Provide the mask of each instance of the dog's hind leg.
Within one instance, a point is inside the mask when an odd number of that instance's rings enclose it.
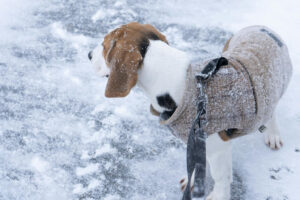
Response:
[[[232,180],[232,154],[231,141],[223,141],[218,134],[213,134],[209,136],[206,142],[206,156],[210,167],[210,171],[215,183],[213,191],[208,195],[207,200],[230,200],[230,187]],[[184,191],[187,184],[187,177],[180,180],[181,190]],[[194,177],[194,172],[193,174],[191,184],[191,190],[193,189]]]
[[[218,134],[213,134],[207,138],[207,159],[210,167],[210,171],[215,183],[213,190],[206,199],[208,200],[230,200],[230,186],[232,182],[232,148],[231,141],[224,141],[220,138]]]
[[[266,130],[262,133],[264,134],[264,138],[266,145],[273,149],[280,149],[282,146],[283,145],[279,130],[277,124],[275,114],[275,112],[272,117],[268,123],[266,125]]]

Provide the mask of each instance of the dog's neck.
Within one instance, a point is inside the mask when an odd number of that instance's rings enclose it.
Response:
[[[150,40],[150,43],[148,47],[147,52],[144,58],[143,66],[138,72],[138,86],[142,88],[150,99],[151,103],[155,110],[159,112],[170,111],[175,110],[178,105],[182,100],[185,87],[186,72],[189,65],[190,61],[186,53],[171,47],[165,43],[159,40]]]

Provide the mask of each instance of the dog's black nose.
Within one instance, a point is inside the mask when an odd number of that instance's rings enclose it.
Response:
[[[91,50],[88,54],[88,57],[90,61],[92,58],[92,52]]]

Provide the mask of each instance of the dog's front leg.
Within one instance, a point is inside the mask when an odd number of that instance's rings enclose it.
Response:
[[[230,187],[232,180],[232,148],[231,141],[227,141],[225,142],[220,138],[218,134],[213,134],[208,137],[206,145],[207,147],[207,160],[209,164],[210,168],[211,175],[215,182],[213,190],[206,199],[208,200],[230,200]]]
[[[282,147],[283,143],[281,138],[279,129],[277,123],[276,118],[274,113],[273,116],[266,125],[267,128],[266,131],[262,132],[264,133],[265,143],[272,149],[280,149]]]

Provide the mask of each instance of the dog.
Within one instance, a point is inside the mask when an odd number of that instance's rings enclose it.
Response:
[[[162,124],[173,126],[174,134],[186,143],[192,119],[195,115],[196,106],[193,99],[187,99],[196,97],[196,82],[193,78],[187,82],[188,77],[192,77],[213,61],[198,65],[192,65],[188,54],[170,46],[165,36],[151,25],[132,22],[116,29],[106,35],[102,44],[98,46],[87,55],[101,76],[108,77],[105,93],[106,98],[126,97],[135,85],[142,88],[151,101],[150,110],[152,114],[160,116]],[[233,69],[239,69],[236,74],[247,78],[244,82],[251,90],[246,90],[251,100],[246,108],[240,102],[237,109],[234,108],[235,104],[230,103],[236,113],[243,115],[243,120],[230,122],[230,127],[226,127],[211,115],[212,123],[207,127],[208,135],[206,146],[206,156],[215,185],[211,193],[207,196],[206,200],[230,200],[230,187],[232,180],[232,155],[231,138],[250,133],[262,127],[268,127],[263,131],[265,142],[271,149],[278,149],[282,147],[282,142],[274,113],[277,104],[286,89],[292,73],[292,67],[287,48],[280,37],[267,27],[261,26],[252,26],[241,30],[227,41],[223,50],[222,57],[213,60],[215,65],[220,65],[220,76]],[[220,96],[221,105],[229,106],[223,101],[224,91]],[[214,99],[213,91],[219,91],[217,86],[214,90],[210,90],[211,94],[208,98]],[[182,191],[186,186],[186,180],[181,180]],[[251,112],[241,113],[241,109],[247,110],[249,107]],[[244,91],[239,82],[233,86],[240,88]],[[213,105],[209,105],[208,112],[213,111]],[[221,129],[231,128],[229,132]],[[217,83],[226,86],[223,81]]]

